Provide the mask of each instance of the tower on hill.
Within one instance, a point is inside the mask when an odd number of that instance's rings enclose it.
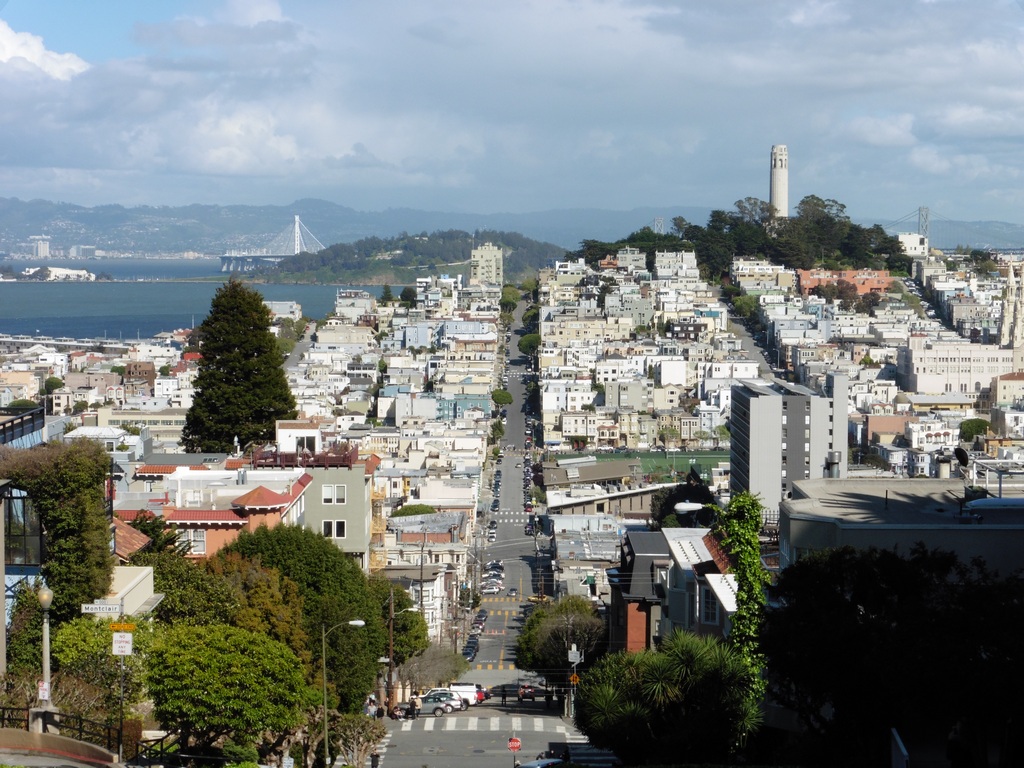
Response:
[[[770,192],[769,201],[777,218],[788,218],[788,149],[786,145],[773,145],[771,150],[770,171]]]

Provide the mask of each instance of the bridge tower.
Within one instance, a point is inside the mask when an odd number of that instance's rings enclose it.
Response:
[[[918,212],[918,234],[928,240],[929,236],[930,220],[930,211],[928,207],[919,207]]]

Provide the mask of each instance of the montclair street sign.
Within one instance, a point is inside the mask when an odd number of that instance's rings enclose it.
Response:
[[[121,606],[117,604],[97,603],[81,604],[81,612],[84,614],[121,614]]]

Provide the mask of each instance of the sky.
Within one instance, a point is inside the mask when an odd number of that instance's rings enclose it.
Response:
[[[746,196],[767,200],[771,145],[789,146],[791,210],[806,195],[838,200],[853,219],[892,223],[927,205],[935,216],[958,220],[998,220],[1024,224],[1024,0],[327,0],[0,0],[0,196],[94,205],[275,204],[316,197],[367,212],[399,207],[471,213],[520,213],[574,208],[703,207],[727,209]]]

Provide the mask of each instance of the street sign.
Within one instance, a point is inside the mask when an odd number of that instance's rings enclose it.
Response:
[[[50,698],[50,684],[43,681],[38,681],[38,699],[41,701],[48,701]]]
[[[518,737],[510,737],[508,740],[508,750],[512,752],[516,752],[520,751],[522,746],[521,741]]]
[[[580,663],[581,659],[581,653],[574,648],[568,652],[568,659],[569,663],[574,664]]]
[[[118,622],[113,622],[109,625],[111,630],[117,632],[130,632],[136,630],[136,624],[132,623]]]
[[[81,605],[81,612],[84,614],[119,614],[121,611],[121,607],[116,604],[92,603]]]
[[[133,641],[133,635],[129,632],[114,632],[112,638],[112,655],[123,656],[127,656],[132,655]]]
[[[569,680],[572,685],[576,685],[579,683],[580,679],[578,675],[579,674],[573,673],[569,678]]]
[[[294,758],[290,757],[283,757],[282,760],[282,768],[294,768]]]

